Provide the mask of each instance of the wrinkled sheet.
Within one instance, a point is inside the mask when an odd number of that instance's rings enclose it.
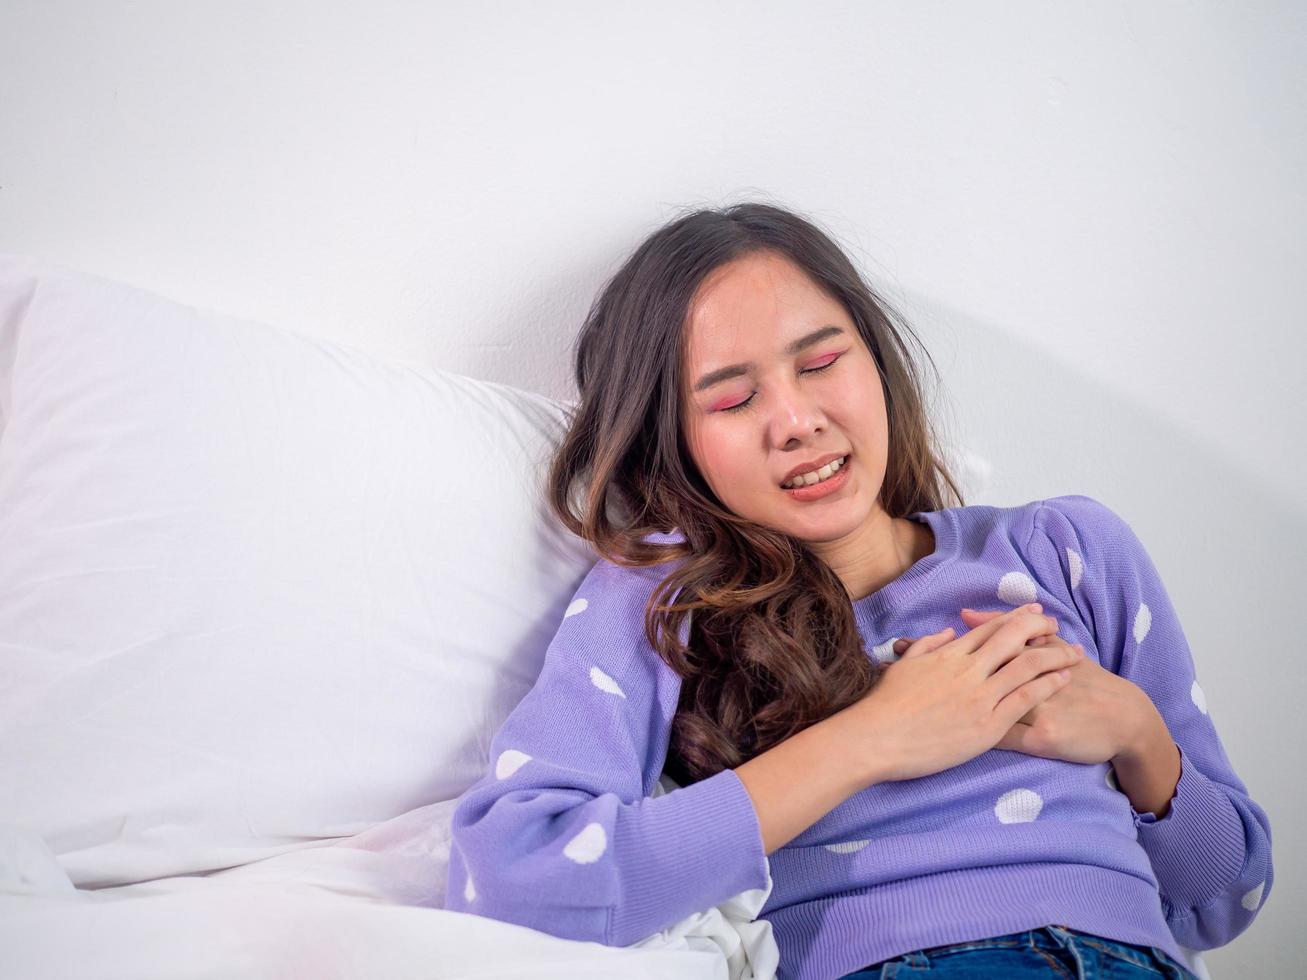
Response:
[[[565,940],[532,929],[441,908],[447,878],[450,822],[454,800],[425,806],[360,834],[204,876],[184,876],[101,890],[76,890],[40,837],[0,824],[0,976],[37,980],[369,980],[509,980],[513,978],[629,978],[641,980],[775,980],[779,957],[769,923],[755,919],[771,888],[745,892],[624,949]],[[1192,954],[1188,964],[1201,980],[1211,980],[1203,958]]]
[[[332,840],[205,876],[182,876],[99,890],[77,890],[39,836],[0,824],[0,939],[4,975],[32,980],[111,980],[186,980],[248,978],[323,980],[401,980],[620,977],[656,980],[774,980],[779,957],[769,923],[754,920],[771,888],[748,891],[624,949],[563,939],[527,928],[441,908],[448,870],[449,824],[455,800],[424,806],[353,837]]]

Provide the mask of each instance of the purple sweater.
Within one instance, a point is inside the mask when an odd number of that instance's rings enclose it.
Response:
[[[584,577],[549,647],[541,676],[491,741],[491,770],[461,797],[453,817],[447,907],[519,924],[562,937],[624,947],[772,878],[773,889],[759,916],[773,924],[783,978],[827,980],[908,951],[1057,924],[1123,942],[1158,947],[1183,963],[1177,943],[1199,950],[1223,945],[1248,928],[1273,885],[1270,821],[1233,770],[1213,724],[1183,631],[1153,564],[1128,524],[1105,506],[1085,496],[1065,496],[1009,508],[972,506],[911,515],[933,529],[936,549],[888,585],[852,604],[869,654],[890,662],[894,639],[965,627],[959,608],[1005,609],[1037,600],[1060,623],[1059,635],[1150,695],[1180,749],[1182,773],[1167,815],[1138,814],[1116,786],[1110,764],[1074,764],[995,748],[940,774],[868,786],[768,857],[752,800],[733,769],[650,799],[664,764],[681,681],[651,650],[643,634],[644,604],[669,567],[632,570],[602,560]]]

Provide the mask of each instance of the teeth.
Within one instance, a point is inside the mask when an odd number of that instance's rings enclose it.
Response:
[[[785,488],[795,488],[812,485],[827,479],[839,470],[848,457],[846,456],[825,465],[814,471],[796,477],[781,485]]]

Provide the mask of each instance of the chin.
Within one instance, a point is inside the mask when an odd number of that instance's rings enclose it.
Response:
[[[807,522],[791,522],[794,526],[787,532],[799,538],[816,543],[832,542],[848,537],[866,520],[866,514],[860,519],[849,516],[848,512],[844,511],[838,515],[829,514],[824,517],[815,517]]]

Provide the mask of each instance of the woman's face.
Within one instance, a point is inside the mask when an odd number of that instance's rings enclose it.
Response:
[[[704,479],[728,509],[744,518],[811,543],[834,542],[856,534],[881,513],[878,497],[886,469],[888,426],[883,390],[876,363],[846,309],[788,259],[773,252],[758,252],[728,263],[705,279],[688,309],[683,421],[690,454]],[[797,466],[848,455],[827,489],[819,486],[793,493],[781,487]],[[727,376],[725,368],[743,367]]]

